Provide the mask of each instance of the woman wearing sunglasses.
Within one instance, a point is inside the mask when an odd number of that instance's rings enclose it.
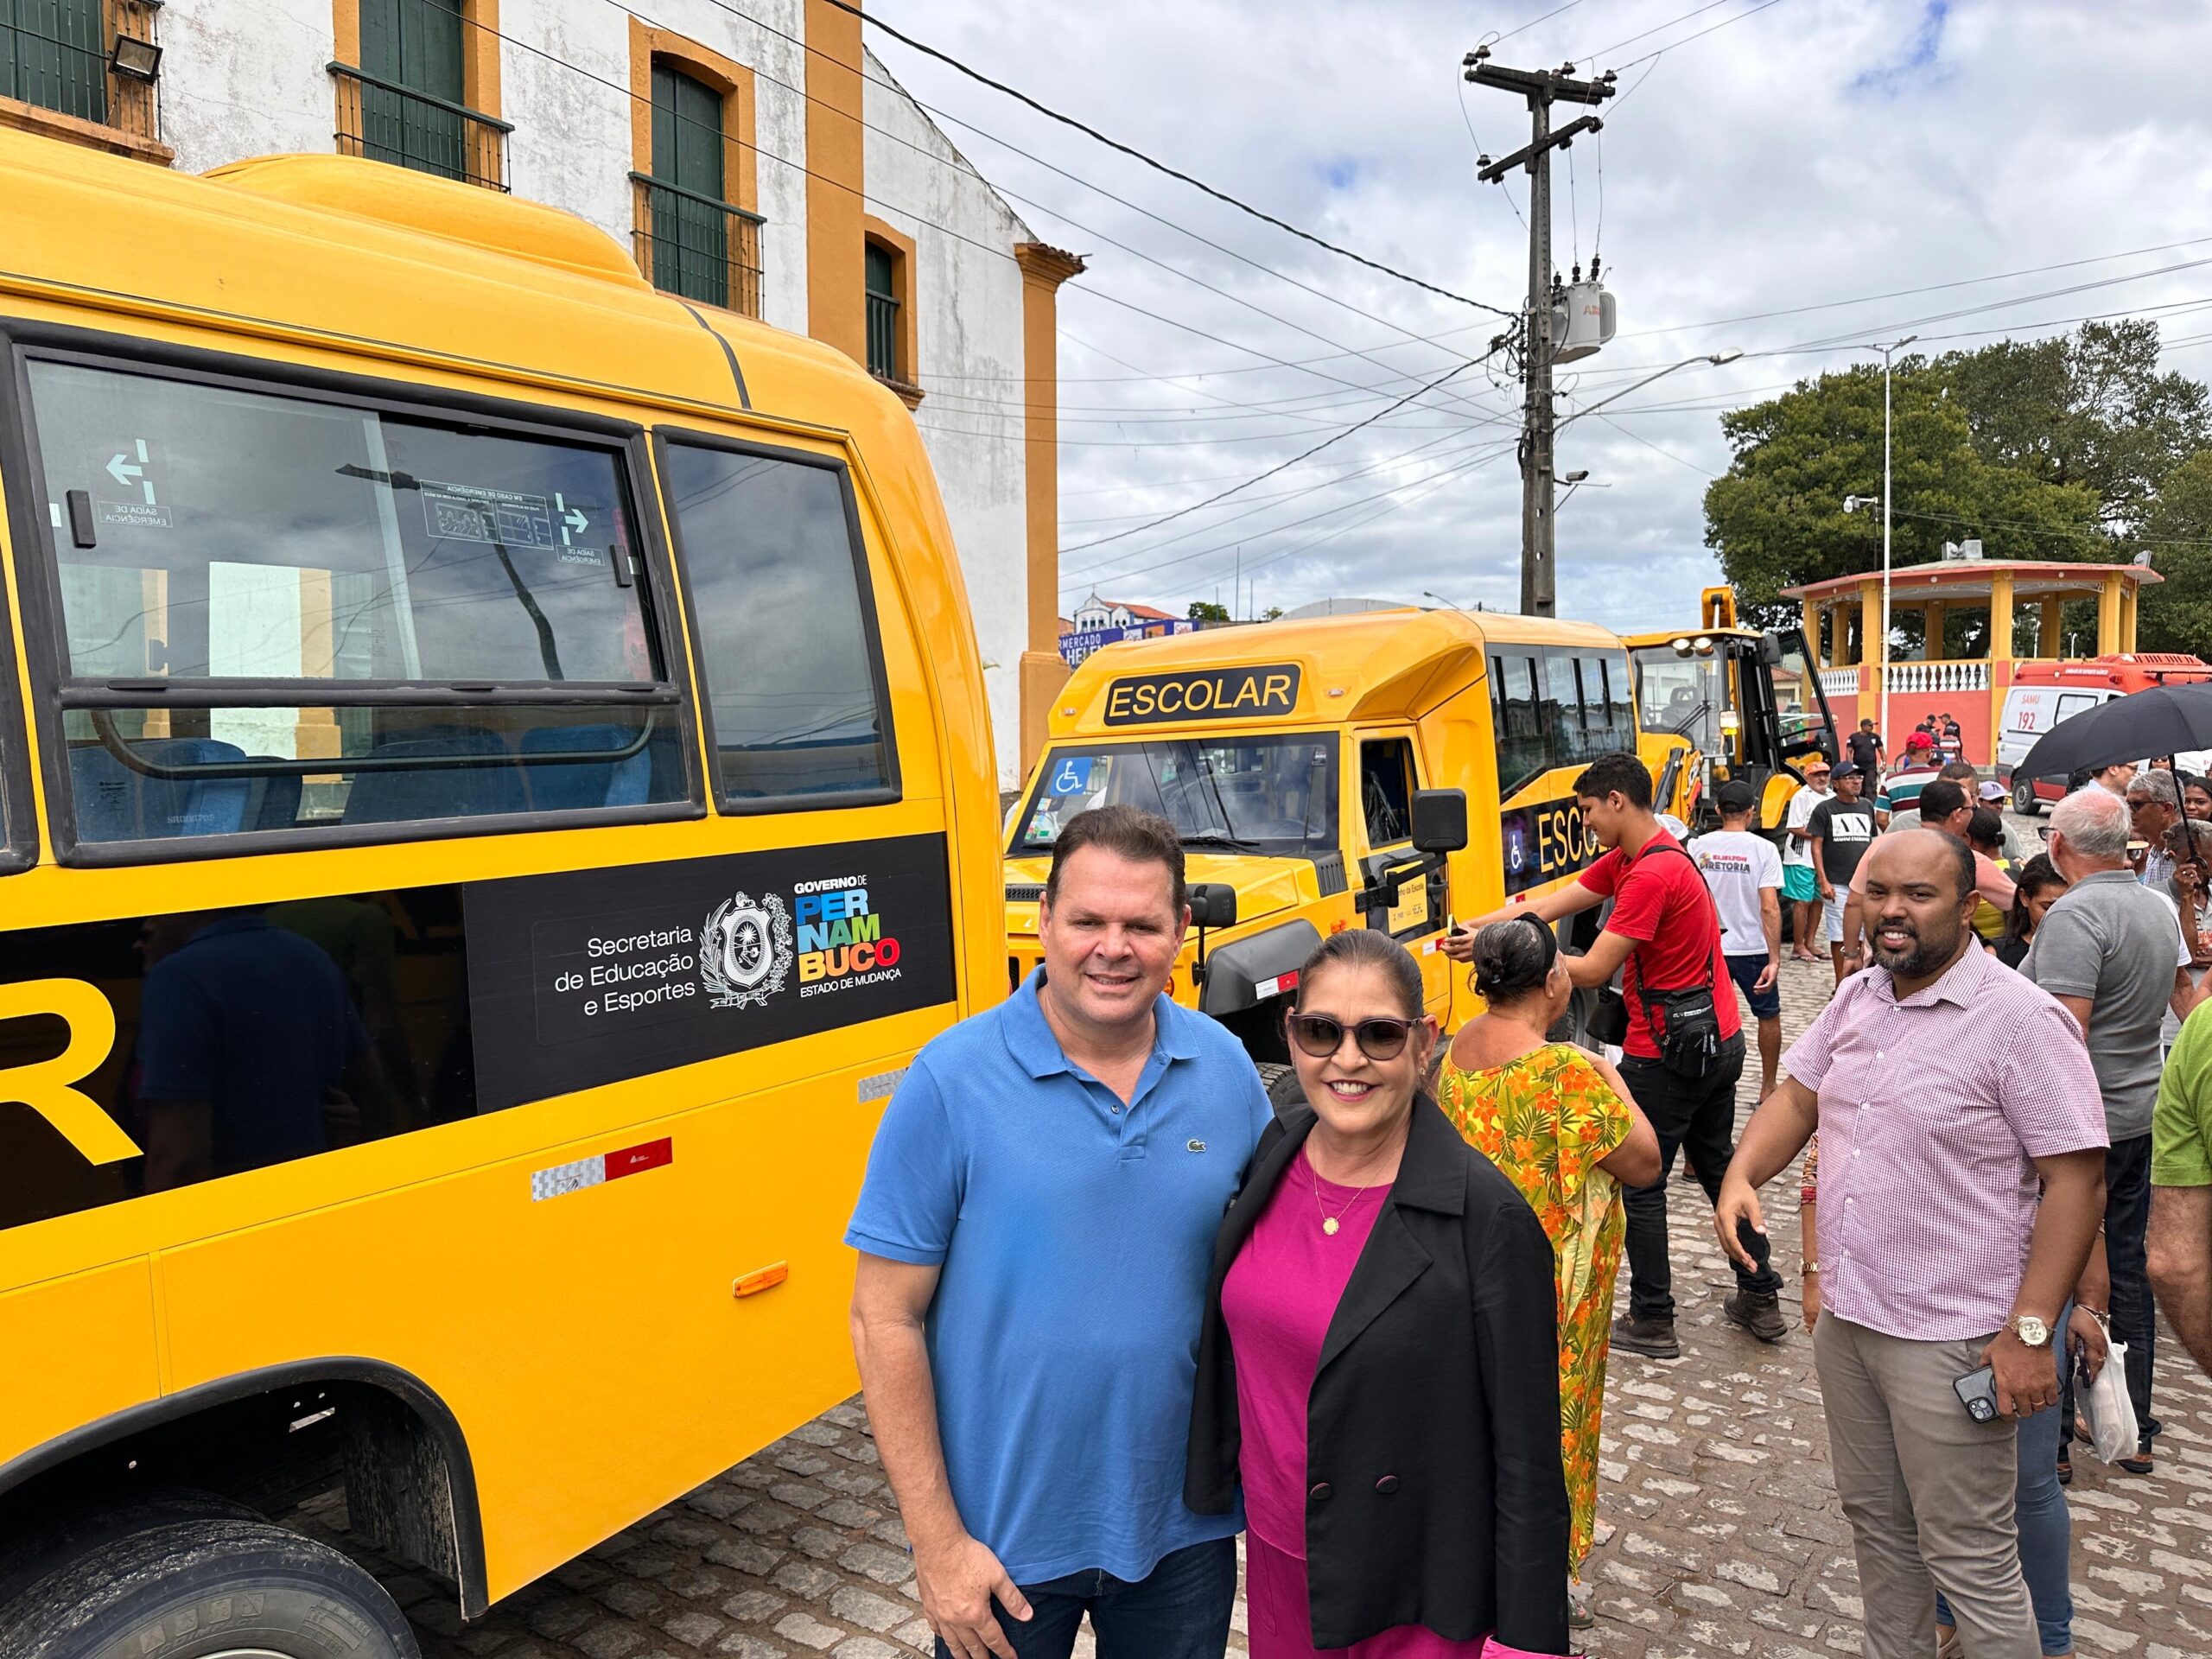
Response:
[[[1475,988],[1488,1006],[1455,1036],[1438,1076],[1438,1100],[1448,1119],[1525,1195],[1548,1236],[1555,1255],[1561,1447],[1571,1508],[1572,1623],[1581,1629],[1593,1622],[1579,1578],[1593,1536],[1600,1421],[1616,1279],[1624,1237],[1624,1186],[1649,1185],[1662,1174],[1658,1139],[1611,1065],[1572,1045],[1550,1043],[1545,1035],[1567,1009],[1573,989],[1551,927],[1531,915],[1485,926],[1471,943]]]
[[[1420,1085],[1437,1040],[1415,962],[1384,933],[1363,929],[1332,935],[1305,963],[1287,1028],[1303,1099],[1266,1129],[1218,1236],[1199,1357],[1185,1501],[1203,1515],[1246,1502],[1249,1635],[1252,1659],[1478,1659],[1478,1656],[1566,1652],[1569,1513],[1560,1461],[1552,1251],[1535,1216],[1510,1181],[1463,1140]]]

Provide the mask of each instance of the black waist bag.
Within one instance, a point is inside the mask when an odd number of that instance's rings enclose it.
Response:
[[[1662,1065],[1680,1077],[1693,1080],[1703,1078],[1720,1063],[1723,1044],[1713,985],[1709,982],[1705,986],[1669,992],[1645,988],[1641,992],[1648,1012],[1652,1017]]]
[[[1719,1065],[1724,1044],[1715,996],[1716,976],[1708,956],[1707,981],[1702,986],[1666,990],[1639,983],[1637,988],[1660,1051],[1661,1062],[1668,1070],[1688,1080],[1701,1079]],[[1670,842],[1654,850],[1675,851],[1688,858],[1687,852]]]

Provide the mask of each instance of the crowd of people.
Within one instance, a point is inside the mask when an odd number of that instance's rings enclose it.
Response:
[[[1592,1613],[1580,1578],[1593,1535],[1608,1355],[1679,1356],[1666,1194],[1679,1155],[1706,1194],[1734,1278],[1720,1316],[1764,1344],[1791,1334],[1759,1192],[1803,1155],[1800,1303],[1825,1402],[1836,1484],[1856,1543],[1869,1659],[2020,1659],[2073,1652],[2065,1491],[2075,1418],[2129,1407],[2136,1427],[2117,1466],[2154,1468],[2155,1296],[2195,1363],[2212,1370],[2212,1014],[2202,1014],[2212,820],[2193,817],[2195,779],[2125,767],[2088,780],[2055,809],[2043,851],[2021,847],[1970,767],[1915,741],[1888,775],[1880,753],[1809,763],[1776,850],[1745,785],[1718,791],[1720,828],[1685,843],[1653,812],[1650,774],[1633,755],[1600,757],[1573,785],[1583,822],[1605,851],[1578,879],[1459,926],[1440,947],[1470,969],[1483,1009],[1446,1039],[1425,1007],[1420,965],[1382,931],[1336,932],[1303,965],[1285,1027],[1298,1098],[1276,1109],[1230,1033],[1165,995],[1188,920],[1180,844],[1166,822],[1122,806],[1078,815],[1056,841],[1039,918],[1044,963],[1009,1000],[925,1046],[885,1115],[847,1239],[861,1253],[853,1331],[877,1445],[900,1505],[939,1659],[1066,1659],[1087,1616],[1102,1659],[1219,1659],[1229,1639],[1241,1532],[1255,1659],[1471,1659],[1563,1652]],[[1819,927],[1837,981],[1825,1011],[1785,1052],[1779,1025],[1786,901],[1802,961]],[[1738,993],[1758,1033],[1760,1100],[1738,1146],[1733,1125],[1748,1050]],[[1556,924],[1597,909],[1594,943],[1566,952]],[[1578,991],[1595,994],[1588,1048],[1565,1039]]]

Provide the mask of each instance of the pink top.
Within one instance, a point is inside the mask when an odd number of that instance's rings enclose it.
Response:
[[[1240,1469],[1250,1532],[1280,1551],[1304,1560],[1306,1544],[1308,1401],[1328,1327],[1389,1191],[1387,1186],[1351,1189],[1318,1179],[1301,1147],[1279,1182],[1223,1283],[1223,1313],[1234,1349],[1241,1429]],[[1338,1219],[1339,1230],[1332,1236],[1324,1230],[1324,1217]]]
[[[2023,1276],[2039,1193],[2033,1159],[2107,1145],[2101,1097],[2078,1026],[2056,1000],[1980,949],[1970,949],[1935,982],[1899,1001],[1887,970],[1872,967],[1844,981],[1822,1014],[1783,1058],[1783,1070],[1819,1096],[1819,1248],[1824,1312],[1888,1335],[1923,1341],[1984,1338],[2005,1325]]]

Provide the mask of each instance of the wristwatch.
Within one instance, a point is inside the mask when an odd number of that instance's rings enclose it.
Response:
[[[2050,1340],[2050,1328],[2043,1319],[2031,1314],[2022,1314],[2012,1319],[2010,1327],[2023,1345],[2033,1349],[2045,1347]]]

